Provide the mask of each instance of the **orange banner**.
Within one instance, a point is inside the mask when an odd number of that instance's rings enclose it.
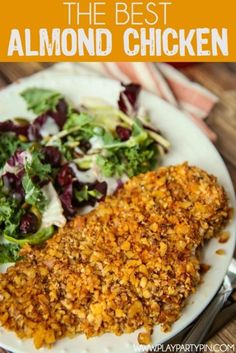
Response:
[[[0,61],[166,61],[170,62],[185,61],[236,61],[236,21],[235,0],[220,1],[216,0],[200,0],[196,1],[182,0],[145,0],[141,1],[123,0],[118,1],[110,0],[105,1],[71,0],[43,0],[39,1],[25,0],[13,0],[9,1],[1,1],[0,10]]]

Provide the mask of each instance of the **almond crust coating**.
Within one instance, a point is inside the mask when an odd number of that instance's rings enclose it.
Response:
[[[230,211],[226,195],[222,187],[218,185],[216,178],[197,168],[184,164],[175,166],[167,167],[135,177],[127,183],[114,195],[109,197],[93,211],[85,216],[79,216],[69,223],[41,248],[26,246],[21,251],[24,258],[13,266],[4,274],[0,274],[0,322],[5,328],[15,331],[20,338],[33,338],[35,346],[39,348],[44,345],[49,346],[61,337],[84,333],[88,337],[99,335],[109,331],[118,335],[132,332],[143,326],[150,333],[154,325],[161,323],[163,330],[168,330],[173,322],[179,318],[182,308],[190,294],[194,292],[200,280],[200,266],[198,251],[204,241],[216,235],[228,223]]]

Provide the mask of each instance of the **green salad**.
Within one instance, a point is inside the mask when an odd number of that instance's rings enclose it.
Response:
[[[66,221],[104,200],[105,196],[114,192],[129,178],[156,168],[169,148],[169,143],[157,128],[150,125],[148,115],[140,112],[138,101],[140,86],[135,84],[123,85],[116,108],[101,100],[93,98],[86,99],[80,106],[74,107],[61,93],[46,89],[38,88],[29,88],[20,94],[29,109],[36,115],[35,119],[31,121],[23,118],[17,118],[0,122],[0,263],[14,262],[20,259],[19,250],[24,244],[39,245],[52,236],[56,229],[65,225]]]

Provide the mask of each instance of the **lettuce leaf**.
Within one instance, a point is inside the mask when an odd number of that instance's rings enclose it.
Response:
[[[21,95],[24,99],[26,101],[28,110],[32,110],[36,115],[41,114],[49,110],[55,111],[56,107],[59,102],[59,100],[63,98],[63,96],[59,93],[51,90],[39,88],[29,88],[27,89],[21,93]]]
[[[51,165],[47,163],[43,163],[42,161],[44,157],[43,153],[37,152],[38,151],[35,151],[31,152],[31,157],[32,155],[31,161],[26,163],[25,166],[26,173],[32,178],[32,177],[37,176],[41,182],[42,181],[48,180],[49,176],[52,171],[52,169]]]
[[[52,183],[48,183],[50,184],[45,185],[42,189],[47,197],[48,199],[48,204],[42,216],[41,224],[41,228],[46,228],[52,225],[54,225],[58,227],[63,227],[66,223],[66,219],[63,213],[63,210],[61,202],[57,193]]]
[[[20,259],[19,253],[20,247],[19,245],[15,244],[0,244],[0,264],[9,263],[11,263],[15,262]]]
[[[120,94],[118,102],[118,105],[121,111],[130,116],[134,116],[137,110],[137,105],[139,96],[141,89],[141,85],[131,83],[126,85],[124,84],[121,85],[125,88],[124,89]]]
[[[22,142],[18,139],[16,135],[9,133],[1,133],[0,136],[0,168],[2,168],[9,158],[15,153],[17,149],[21,149],[24,150],[30,144],[28,143]]]
[[[44,211],[47,205],[48,201],[46,196],[42,190],[34,183],[28,174],[27,174],[23,176],[22,183],[25,193],[25,200],[29,205],[36,206],[41,212]]]
[[[4,234],[4,238],[8,241],[12,243],[17,244],[20,246],[22,246],[26,244],[34,245],[38,245],[42,243],[48,239],[53,235],[54,231],[54,227],[53,226],[49,226],[51,227],[41,229],[37,232],[24,238],[18,239],[15,238],[8,235],[9,234]]]
[[[75,127],[82,127],[92,122],[93,119],[88,115],[83,113],[81,113],[83,114],[73,113],[69,115],[66,122],[63,127],[63,130],[67,130],[72,129]]]

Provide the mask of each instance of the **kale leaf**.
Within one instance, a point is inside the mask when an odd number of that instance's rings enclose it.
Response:
[[[107,177],[111,177],[114,176],[118,177],[125,173],[130,177],[152,170],[156,167],[158,154],[158,150],[154,142],[153,144],[151,140],[147,140],[145,144],[136,146],[129,148],[115,149],[111,151],[105,156],[97,156],[96,162],[101,169],[102,174]]]
[[[52,168],[50,164],[44,163],[42,162],[44,157],[43,154],[37,151],[32,151],[34,152],[31,152],[32,157],[32,161],[31,162],[26,164],[25,167],[26,173],[32,178],[33,176],[37,176],[41,182],[42,181],[48,180],[52,171]]]
[[[47,205],[48,201],[46,196],[43,192],[32,180],[28,174],[27,174],[23,176],[22,183],[25,193],[25,201],[29,204],[35,206],[42,212],[44,211]]]
[[[17,149],[21,149],[24,150],[29,144],[30,143],[22,142],[20,141],[16,135],[8,133],[4,133],[0,134],[0,168],[2,168],[5,164],[8,159],[14,154]]]
[[[19,260],[20,258],[19,254],[20,246],[16,244],[0,244],[0,264],[7,263],[15,262]]]
[[[32,110],[34,113],[38,115],[50,110],[55,111],[56,107],[59,102],[63,97],[60,93],[51,90],[39,88],[29,88],[27,89],[21,93],[21,95],[24,99],[26,101],[28,110]]]

